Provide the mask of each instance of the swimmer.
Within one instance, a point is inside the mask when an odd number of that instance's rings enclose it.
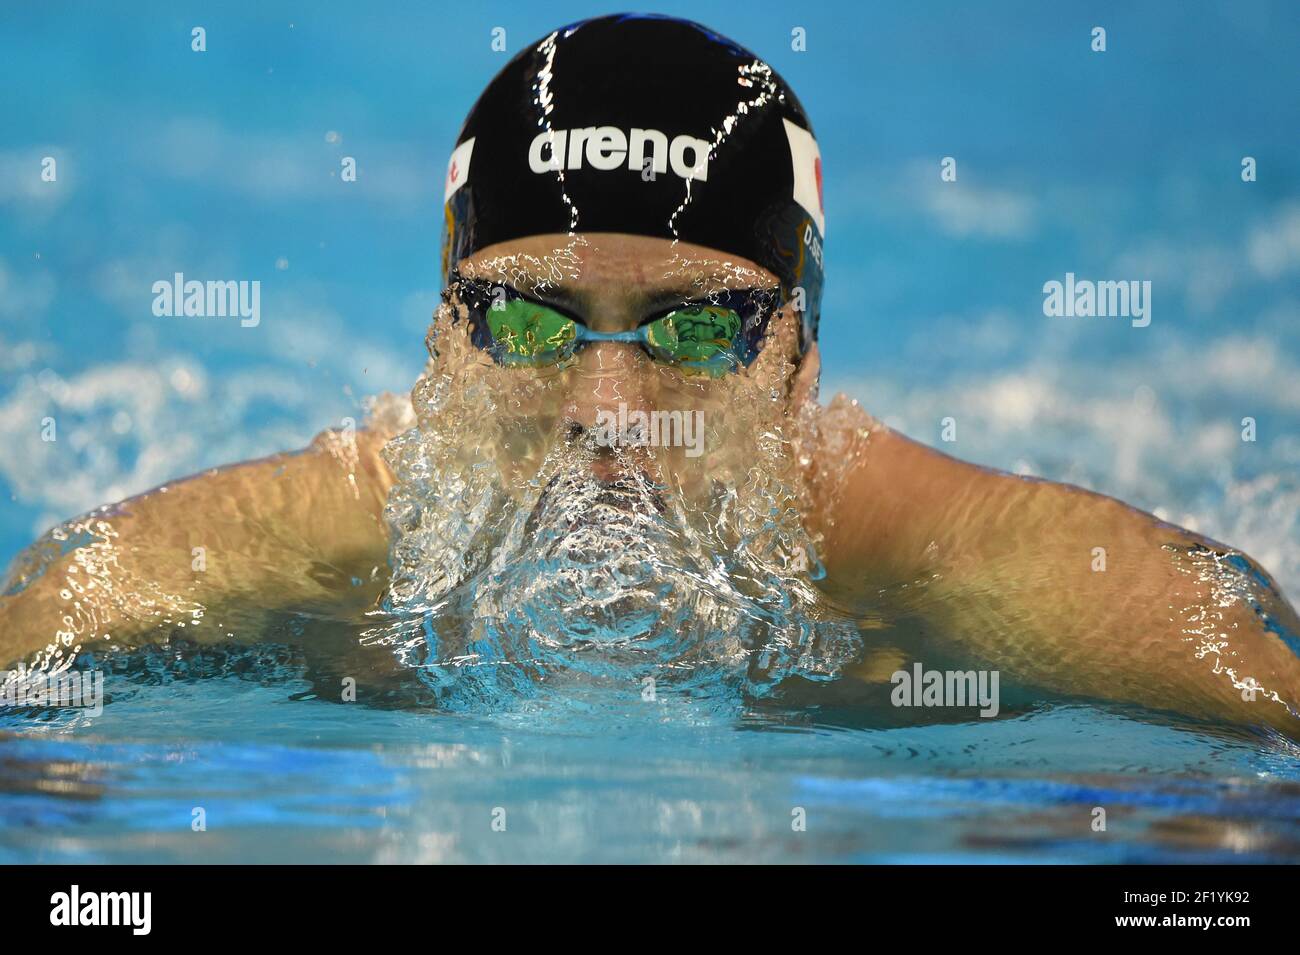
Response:
[[[898,434],[843,397],[818,405],[818,329],[825,231],[819,151],[808,117],[786,82],[753,54],[702,26],[665,17],[609,16],[564,27],[525,49],[496,76],[471,111],[450,157],[444,189],[443,296],[425,341],[431,358],[408,403],[381,400],[363,428],[323,432],[307,449],[190,476],[57,527],[16,559],[0,592],[0,662],[53,669],[83,650],[167,641],[258,642],[274,617],[342,618],[379,608],[429,611],[458,604],[473,628],[527,620],[539,606],[559,608],[542,640],[563,651],[613,631],[621,647],[655,646],[668,656],[702,652],[689,623],[707,607],[712,638],[733,643],[778,582],[794,607],[828,606],[861,624],[861,644],[831,668],[839,683],[878,684],[914,660],[993,669],[1042,696],[1133,704],[1211,721],[1275,728],[1300,739],[1300,620],[1265,573],[1246,555],[1097,493],[966,464]],[[685,423],[699,421],[699,440],[686,440]]]

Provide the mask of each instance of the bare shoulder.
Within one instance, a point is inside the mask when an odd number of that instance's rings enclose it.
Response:
[[[998,472],[955,459],[900,434],[869,414],[858,402],[838,394],[819,416],[815,449],[809,474],[815,504],[809,522],[821,538],[822,556],[834,584],[836,577],[869,578],[885,583],[909,580],[929,565],[965,501],[998,494]]]
[[[42,650],[67,652],[94,638],[133,640],[184,626],[205,634],[220,615],[223,637],[235,632],[244,607],[311,607],[328,603],[359,579],[379,585],[386,578],[388,535],[382,512],[393,479],[381,452],[391,433],[385,430],[341,428],[321,432],[306,448],[199,472],[55,526],[16,558],[0,586],[0,656],[10,661]]]
[[[1225,554],[1233,549],[1166,522],[1108,495],[1068,484],[1012,474],[956,459],[892,430],[845,397],[837,396],[824,413],[812,479],[817,503],[811,522],[820,535],[829,574],[859,582],[864,576],[887,585],[937,571],[958,576],[964,566],[977,563],[981,572],[1017,553],[1086,568],[1094,548],[1103,548],[1113,563],[1141,562],[1147,575],[1174,572],[1167,561],[1152,561],[1163,549],[1201,548]]]

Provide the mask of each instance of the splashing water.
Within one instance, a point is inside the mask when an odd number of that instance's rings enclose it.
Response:
[[[806,492],[796,462],[801,430],[783,416],[776,376],[788,368],[732,376],[736,390],[706,411],[704,445],[711,452],[692,460],[675,448],[604,447],[562,412],[578,368],[522,373],[488,363],[456,334],[443,335],[437,340],[436,358],[412,394],[418,425],[390,442],[385,454],[397,479],[385,514],[396,535],[389,558],[394,576],[377,625],[366,632],[362,642],[389,645],[403,665],[417,667],[443,706],[458,708],[534,695],[545,685],[622,687],[631,692],[676,692],[734,702],[773,697],[785,679],[833,680],[861,651],[857,627],[822,602],[810,579],[818,573],[813,541],[799,523]],[[702,388],[665,375],[657,402],[670,403],[686,388],[702,401]]]

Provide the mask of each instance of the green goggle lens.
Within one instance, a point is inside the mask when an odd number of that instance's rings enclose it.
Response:
[[[690,363],[711,363],[734,352],[734,344],[742,325],[741,317],[732,309],[714,305],[697,305],[674,310],[646,325],[645,339],[654,349],[675,361]]]
[[[486,320],[493,340],[504,360],[528,363],[543,363],[549,360],[556,360],[570,348],[577,338],[577,325],[571,318],[539,304],[522,299],[512,299],[492,304],[487,310]]]

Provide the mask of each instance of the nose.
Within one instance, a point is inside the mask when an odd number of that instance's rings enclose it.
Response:
[[[564,413],[571,434],[596,429],[596,434],[618,437],[621,426],[634,411],[653,411],[652,391],[654,379],[652,363],[637,345],[619,342],[596,342],[579,352]],[[654,468],[644,451],[634,452],[632,459],[626,454],[616,454],[613,446],[601,446],[591,466],[598,479],[608,482],[617,481],[635,458],[639,468],[649,471]]]
[[[649,411],[652,382],[651,361],[637,345],[621,342],[596,342],[578,352],[564,414],[567,422],[589,430],[609,420],[605,415],[627,414],[637,410]]]

